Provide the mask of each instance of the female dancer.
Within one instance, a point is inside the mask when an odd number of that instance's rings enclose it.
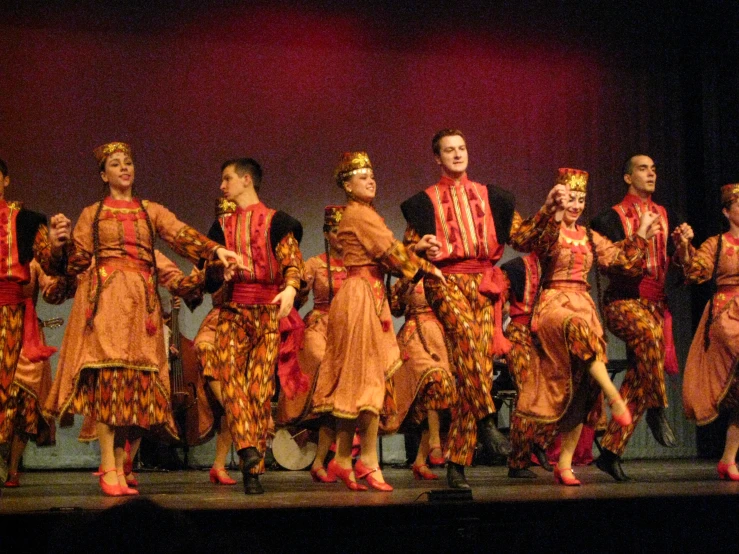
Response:
[[[528,377],[522,376],[521,391],[516,410],[522,415],[543,423],[558,422],[562,440],[561,452],[554,474],[556,482],[568,485],[580,485],[571,468],[571,461],[585,420],[599,415],[600,389],[609,400],[614,419],[625,426],[631,419],[629,410],[608,376],[602,326],[597,315],[595,305],[589,294],[588,275],[593,265],[635,275],[642,271],[642,260],[645,241],[657,231],[658,215],[647,212],[642,216],[636,237],[614,243],[576,223],[585,208],[587,172],[560,168],[556,185],[566,190],[565,207],[557,209],[553,217],[561,222],[559,240],[553,248],[539,249],[535,239],[533,246],[542,264],[542,288],[534,313],[532,329],[541,346],[539,372],[528,372]]]
[[[124,474],[125,441],[138,439],[141,430],[160,425],[176,437],[169,396],[169,379],[163,334],[162,311],[157,290],[154,241],[157,234],[177,252],[193,261],[217,257],[229,267],[241,261],[237,255],[219,246],[180,221],[161,205],[141,200],[133,196],[134,164],[130,147],[126,143],[114,142],[99,147],[94,151],[108,193],[103,200],[84,209],[77,223],[71,240],[71,222],[62,213],[52,217],[47,240],[36,240],[36,254],[46,273],[74,275],[82,273],[94,263],[91,274],[79,284],[63,341],[57,373],[46,407],[54,415],[77,413],[93,416],[96,421],[101,453],[101,488],[105,494],[115,496],[137,493],[126,485]]]
[[[392,389],[395,393],[396,413],[381,422],[383,432],[394,433],[403,425],[422,426],[421,439],[416,457],[411,469],[416,480],[435,480],[439,477],[428,468],[427,459],[433,465],[443,465],[445,461],[441,449],[440,426],[440,411],[449,409],[456,400],[456,390],[448,356],[443,329],[426,300],[422,281],[416,284],[402,278],[394,284],[391,295],[391,312],[397,317],[405,314],[405,322],[397,336],[403,364],[392,377]]]
[[[694,234],[688,224],[682,224],[671,235],[677,247],[677,256],[681,263],[688,283],[703,283],[710,280],[715,288],[714,294],[706,307],[691,345],[685,369],[683,384],[683,405],[686,416],[701,426],[716,420],[721,410],[730,413],[723,455],[717,466],[718,478],[739,482],[736,458],[739,447],[739,372],[737,362],[739,355],[739,302],[739,217],[739,184],[729,184],[721,188],[722,212],[728,222],[729,232],[708,238],[696,252],[689,244]]]
[[[441,274],[435,267],[411,254],[394,237],[372,205],[376,192],[373,170],[367,154],[363,152],[351,152],[343,155],[335,172],[336,184],[347,193],[348,203],[339,226],[338,236],[348,276],[330,307],[328,326],[326,354],[320,366],[317,384],[313,397],[314,413],[334,415],[337,427],[337,453],[327,468],[329,476],[338,476],[350,490],[366,490],[365,486],[356,482],[351,459],[352,435],[358,425],[361,445],[361,455],[356,464],[356,478],[365,478],[372,488],[392,492],[392,487],[385,482],[379,467],[376,444],[380,409],[384,406],[385,382],[400,365],[399,352],[392,326],[390,311],[383,284],[381,264],[417,282],[424,273],[442,278]]]
[[[301,370],[311,380],[312,384],[309,390],[290,399],[281,390],[277,412],[277,423],[283,425],[298,424],[310,416],[312,409],[311,400],[318,376],[318,369],[325,354],[326,350],[328,315],[331,302],[340,289],[347,275],[342,258],[342,246],[338,239],[338,227],[344,213],[344,206],[326,206],[324,213],[324,224],[323,228],[325,253],[311,258],[304,265],[303,280],[305,284],[298,293],[294,304],[297,310],[307,301],[309,294],[312,290],[314,301],[313,309],[303,318],[306,326],[303,345],[298,354],[298,358]],[[335,439],[335,431],[326,416],[320,419],[317,451],[310,473],[315,482],[336,482],[336,477],[328,475],[324,466],[325,459],[331,446]]]

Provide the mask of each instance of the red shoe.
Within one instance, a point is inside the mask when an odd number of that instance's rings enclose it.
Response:
[[[133,496],[135,495],[139,495],[139,491],[135,489],[130,487],[126,484],[125,486],[119,484],[119,485],[124,494]],[[126,481],[126,477],[123,471],[119,472],[117,472],[117,476],[118,476],[120,481],[120,477],[123,477],[124,481]]]
[[[727,464],[719,462],[717,466],[717,471],[720,479],[725,480],[735,481],[739,481],[739,473],[728,473],[731,467],[737,468],[737,463]],[[8,486],[7,481],[5,486]]]
[[[339,466],[335,459],[334,459],[329,462],[327,469],[327,476],[335,480],[337,477],[342,480],[347,487],[348,488],[353,491],[364,491],[368,490],[366,486],[360,484],[355,481],[352,481],[350,477],[354,473],[352,469],[344,469]]]
[[[364,465],[360,457],[355,464],[355,471],[358,479],[366,479],[367,483],[374,489],[384,492],[389,492],[393,491],[393,487],[387,483],[377,480],[372,474],[380,470],[379,467],[373,468],[369,468]]]
[[[234,485],[238,482],[231,478],[227,472],[225,468],[218,468],[212,467],[209,472],[209,476],[210,482],[214,484],[225,485]]]
[[[322,466],[318,468],[313,468],[310,470],[310,474],[314,482],[321,483],[333,483],[337,481],[336,475],[329,475],[325,468]],[[321,475],[319,472],[323,470],[325,475]]]
[[[127,473],[124,472],[124,476],[128,487],[136,487],[140,484],[139,483],[134,473],[133,472]]]
[[[101,471],[99,475],[99,481],[101,489],[104,494],[108,496],[123,496],[127,494],[123,488],[117,483],[113,485],[105,482],[104,477],[107,473],[116,472],[115,468],[107,470]]]
[[[411,469],[416,480],[436,480],[440,478],[437,475],[430,471],[429,467],[425,464],[417,465],[419,464],[413,464]]]
[[[612,409],[614,404],[619,403],[624,404],[624,411],[617,416],[611,409],[612,419],[618,423],[623,427],[630,425],[633,421],[631,413],[628,407],[623,400],[619,394],[617,397],[609,401],[609,405]]]
[[[561,484],[568,486],[577,486],[581,485],[581,481],[576,478],[574,472],[571,468],[564,468],[560,470],[556,464],[554,470],[554,478],[556,483]],[[570,472],[572,475],[572,477],[567,476],[562,474],[565,472]]]
[[[430,465],[443,467],[446,462],[440,445],[432,446],[431,447],[428,458]]]
[[[20,486],[19,477],[19,472],[12,472],[12,471],[8,473],[8,477],[4,484],[5,488],[16,488]]]

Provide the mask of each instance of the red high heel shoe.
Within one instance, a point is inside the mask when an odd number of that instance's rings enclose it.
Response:
[[[430,450],[428,458],[429,463],[433,466],[444,466],[446,462],[440,444],[435,446],[430,446]]]
[[[5,488],[16,488],[20,486],[19,477],[19,472],[12,472],[12,471],[8,473],[8,477],[4,484]]]
[[[416,480],[437,480],[440,478],[432,472],[426,464],[413,464],[411,469]]]
[[[574,471],[570,468],[564,468],[560,470],[556,464],[554,470],[554,478],[556,483],[561,484],[568,486],[581,486],[581,481],[576,478]],[[572,478],[562,474],[563,472],[569,472],[572,474]]]
[[[218,468],[212,467],[209,472],[209,479],[211,483],[219,485],[234,485],[238,482],[231,478],[227,472],[225,468]]]
[[[310,469],[310,474],[313,481],[317,483],[334,483],[338,480],[335,475],[329,475],[325,468],[322,466]],[[322,470],[324,471],[325,475],[321,475],[319,472]]]
[[[631,413],[628,407],[623,400],[619,394],[617,397],[609,401],[609,406],[611,407],[612,419],[618,423],[623,427],[630,425],[633,421]],[[613,405],[620,402],[624,404],[624,410],[621,414],[617,415],[613,412]]]
[[[364,465],[360,457],[355,464],[355,474],[358,479],[366,479],[367,483],[374,489],[384,492],[389,492],[393,491],[393,487],[388,483],[377,480],[372,474],[379,471],[379,467],[373,468],[369,468]]]
[[[364,491],[368,490],[366,486],[360,484],[350,479],[351,474],[353,473],[353,469],[344,469],[339,466],[335,459],[334,459],[329,462],[327,469],[327,476],[334,479],[337,477],[342,480],[347,487],[348,488],[353,491]]]
[[[126,474],[124,470],[124,476],[128,487],[137,487],[139,484],[135,474],[133,472],[127,473]]]
[[[725,480],[735,481],[739,481],[739,473],[729,473],[729,469],[733,467],[736,468],[737,464],[735,463],[731,464],[727,464],[720,461],[717,466],[717,471],[720,479]],[[7,483],[6,481],[6,486],[8,486]]]
[[[104,481],[104,477],[107,473],[116,472],[118,471],[114,468],[107,470],[103,470],[99,472],[99,481],[101,489],[104,494],[108,496],[123,496],[127,494],[117,481],[116,484],[110,484]]]
[[[126,484],[126,486],[118,484],[125,495],[130,495],[132,496],[140,494],[138,490],[130,487]],[[123,477],[125,483],[126,479],[125,472],[121,471],[117,473],[118,478]]]

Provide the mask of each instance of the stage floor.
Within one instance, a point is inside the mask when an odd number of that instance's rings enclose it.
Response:
[[[396,488],[393,493],[347,491],[342,484],[314,484],[308,472],[270,471],[261,478],[267,494],[245,497],[237,470],[230,473],[240,482],[232,487],[210,485],[207,471],[139,472],[141,496],[180,518],[179,524],[209,545],[204,551],[216,544],[228,551],[293,551],[329,532],[332,545],[321,545],[321,551],[365,551],[369,550],[442,552],[460,546],[476,551],[492,550],[496,541],[504,541],[509,552],[555,544],[563,551],[597,547],[602,551],[619,551],[623,546],[640,551],[692,552],[696,544],[714,551],[736,551],[738,483],[717,480],[714,462],[689,460],[628,461],[623,466],[633,481],[619,484],[593,466],[575,469],[584,486],[566,487],[554,484],[551,474],[536,468],[537,480],[509,480],[505,467],[476,467],[466,470],[474,492],[472,502],[429,502],[426,491],[445,488],[445,469],[435,469],[440,481],[414,481],[410,469],[384,469],[385,478]],[[21,488],[4,490],[0,499],[0,525],[4,529],[52,528],[51,534],[28,537],[18,543],[27,548],[34,539],[39,550],[56,551],[105,514],[108,507],[124,511],[134,497],[116,498],[102,496],[96,478],[89,472],[29,472],[22,475]]]

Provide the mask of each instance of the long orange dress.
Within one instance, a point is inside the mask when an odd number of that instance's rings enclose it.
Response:
[[[317,383],[319,367],[326,351],[327,341],[328,315],[331,301],[330,296],[326,253],[311,258],[305,262],[303,274],[304,285],[299,292],[295,303],[297,308],[303,305],[312,290],[314,302],[313,309],[304,317],[305,329],[303,344],[298,353],[298,359],[301,370],[311,382],[309,390],[298,394],[292,399],[288,399],[281,389],[277,408],[276,423],[280,425],[290,425],[304,420],[312,411],[311,400]],[[332,290],[336,296],[348,274],[341,258],[331,257],[330,261]]]
[[[409,252],[396,240],[382,218],[371,206],[355,201],[349,201],[339,226],[338,239],[342,245],[343,257],[348,276],[330,307],[328,324],[326,352],[319,369],[318,379],[313,397],[313,413],[330,413],[338,418],[355,419],[363,410],[379,414],[383,406],[386,388],[385,383],[401,365],[400,355],[392,324],[390,309],[382,279],[384,271],[380,264],[412,280],[419,271],[432,271],[432,266]]]
[[[589,293],[588,275],[593,265],[593,252],[584,227],[578,225],[573,232],[561,225],[559,238],[555,246],[546,250],[535,249],[542,265],[542,289],[531,324],[540,345],[539,354],[540,361],[538,371],[530,371],[523,375],[516,409],[520,414],[541,422],[559,421],[569,412],[566,428],[584,422],[584,416],[589,413],[587,422],[594,424],[600,416],[600,388],[587,372],[585,363],[595,360],[607,362],[602,328],[595,305]],[[619,268],[623,274],[638,275],[643,269],[643,255],[647,242],[637,236],[614,243],[596,232],[591,233],[600,268]]]
[[[709,305],[705,308],[691,345],[686,364],[683,381],[683,406],[687,419],[695,420],[698,425],[706,425],[718,417],[720,409],[729,406],[739,408],[739,381],[737,374],[737,361],[739,354],[739,240],[726,233],[721,238],[721,250],[715,277],[718,289],[713,297],[713,317],[710,329],[710,341],[707,351],[704,347],[706,321],[708,317]],[[684,270],[687,283],[695,284],[707,282],[711,279],[714,269],[719,236],[708,238],[693,255],[689,264]]]
[[[152,230],[178,253],[196,263],[201,259],[212,259],[219,245],[176,219],[175,215],[159,204],[140,200],[122,201],[109,198],[84,209],[73,231],[73,240],[66,244],[65,259],[54,259],[47,245],[37,245],[37,256],[45,272],[53,274],[80,275],[96,264],[79,282],[59,356],[57,372],[45,408],[55,417],[77,412],[112,426],[137,426],[147,429],[154,425],[164,425],[172,436],[177,436],[171,412],[168,362],[163,331],[162,310],[157,293]],[[99,212],[99,225],[96,233],[92,224]]]

